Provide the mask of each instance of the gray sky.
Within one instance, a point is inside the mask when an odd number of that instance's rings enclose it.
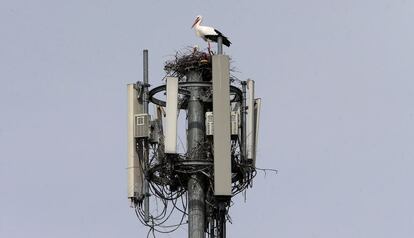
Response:
[[[234,44],[225,51],[232,57],[242,79],[251,78],[256,80],[257,94],[263,101],[258,167],[279,169],[279,175],[258,175],[253,188],[248,191],[246,204],[240,197],[235,199],[236,204],[231,210],[233,225],[229,226],[228,237],[315,237],[322,238],[377,237],[414,237],[414,193],[412,189],[414,158],[414,2],[406,0],[299,1],[291,0],[259,2],[245,1],[181,1],[48,1],[2,0],[0,4],[0,227],[0,237],[145,237],[147,229],[138,222],[126,198],[126,84],[141,79],[142,49],[148,47],[150,54],[150,80],[153,85],[161,85],[163,63],[179,49],[196,44],[205,47],[205,43],[196,37],[190,26],[195,16],[202,13],[204,24],[214,26],[227,35]],[[160,237],[186,237],[183,229],[173,235]]]

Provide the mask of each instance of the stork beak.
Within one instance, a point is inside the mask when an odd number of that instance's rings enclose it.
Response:
[[[194,22],[192,26],[190,27],[192,28],[196,25],[199,20],[199,18],[197,18]]]

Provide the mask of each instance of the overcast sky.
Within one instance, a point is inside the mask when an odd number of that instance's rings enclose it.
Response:
[[[142,78],[142,48],[148,48],[150,56],[150,83],[158,86],[164,74],[163,65],[177,50],[196,44],[203,48],[207,45],[189,29],[196,15],[204,15],[204,24],[214,26],[228,36],[233,43],[226,51],[233,59],[239,78],[256,80],[256,96],[263,98],[258,167],[279,169],[278,175],[259,173],[252,189],[248,190],[247,202],[237,197],[230,212],[233,222],[228,229],[228,237],[341,238],[391,237],[414,238],[414,26],[414,0],[363,0],[335,1],[322,0],[238,1],[175,1],[41,0],[37,1],[1,0],[0,8],[0,237],[102,237],[145,237],[147,229],[138,222],[126,199],[126,85]],[[187,237],[185,227],[178,232],[166,237]]]

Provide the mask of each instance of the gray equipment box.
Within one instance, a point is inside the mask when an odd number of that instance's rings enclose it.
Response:
[[[148,138],[150,134],[150,115],[146,114],[137,114],[135,115],[134,134],[135,138]]]
[[[231,134],[232,136],[236,136],[239,134],[240,116],[240,115],[238,111],[232,111],[230,117],[231,124],[230,127]],[[208,136],[212,136],[214,131],[214,123],[213,119],[214,117],[213,112],[206,112],[205,115],[205,121],[206,135]]]

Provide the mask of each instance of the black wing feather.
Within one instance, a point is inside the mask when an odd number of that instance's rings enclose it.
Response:
[[[205,35],[206,38],[214,42],[217,42],[219,36],[222,37],[223,43],[225,45],[228,47],[232,44],[231,43],[226,36],[225,36],[219,31],[215,29],[213,30],[218,34],[216,35]]]

